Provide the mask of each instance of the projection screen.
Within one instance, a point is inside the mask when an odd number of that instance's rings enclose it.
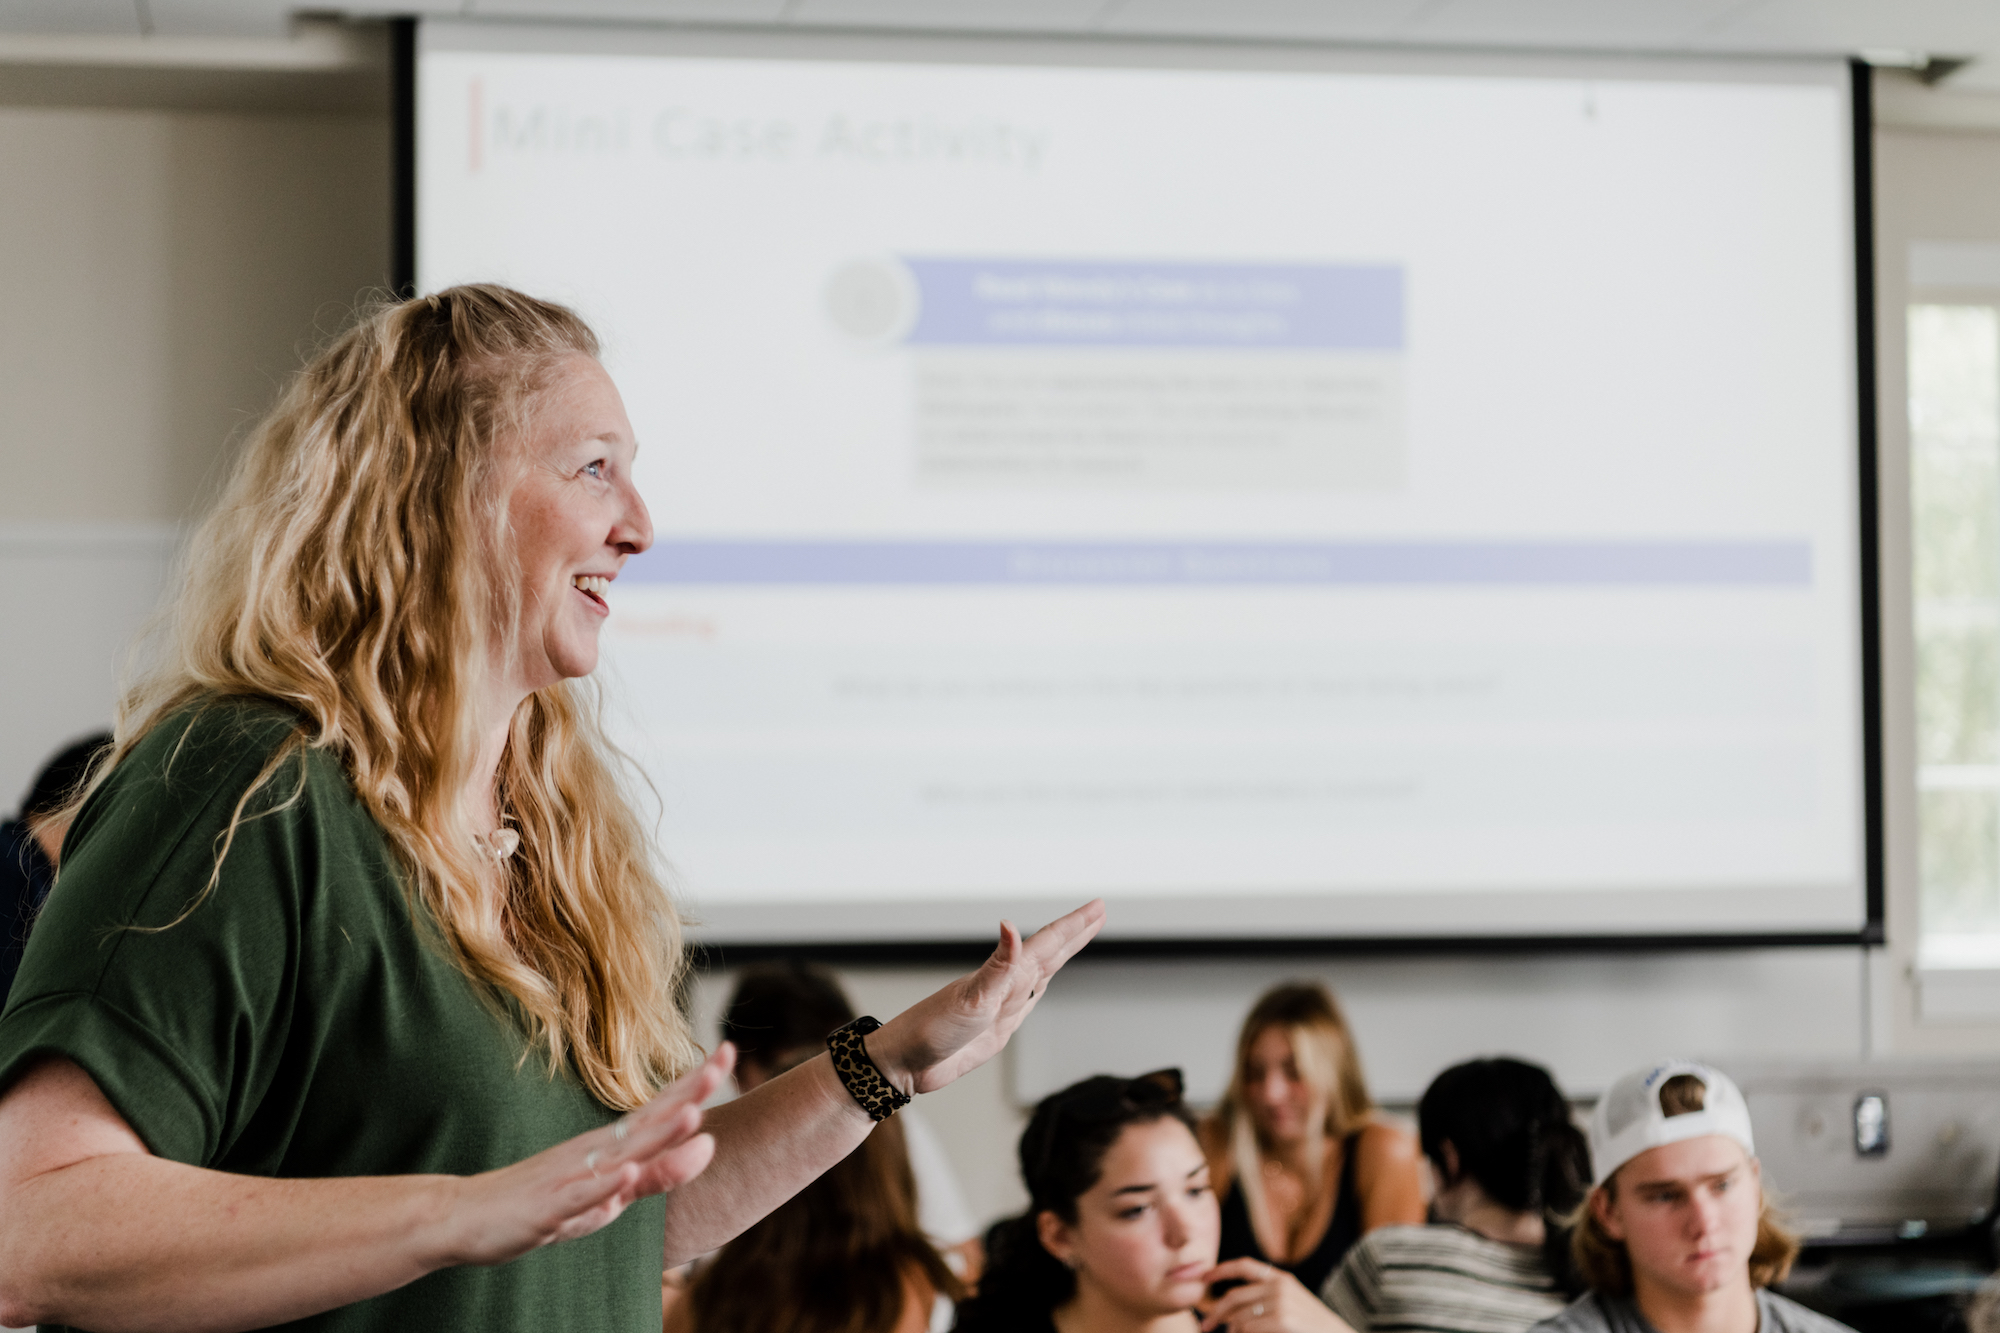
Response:
[[[1104,895],[1114,937],[1202,941],[1250,938],[1848,935],[1868,927],[1870,875],[1852,98],[1844,65],[1445,57],[1082,42],[651,32],[426,22],[418,54],[418,284],[500,281],[573,305],[596,326],[642,444],[636,472],[657,535],[611,586],[601,674],[611,729],[658,791],[659,841],[702,938],[743,943],[970,939]]]

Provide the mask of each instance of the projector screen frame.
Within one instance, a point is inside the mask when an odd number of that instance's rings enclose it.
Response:
[[[1440,954],[1620,953],[1882,945],[1886,937],[1886,839],[1883,730],[1873,171],[1872,68],[1859,58],[1847,61],[1851,150],[1854,369],[1858,604],[1863,920],[1858,929],[1829,931],[1419,935],[1379,934],[1209,937],[1117,936],[1093,942],[1091,953],[1099,958],[1271,958]],[[484,28],[497,34],[492,50],[522,50],[520,33],[534,32],[538,49],[564,49],[566,36],[597,50],[611,33],[634,38],[633,48],[666,54],[811,59],[962,60],[975,48],[981,61],[999,64],[1055,63],[1094,66],[1308,69],[1428,66],[1438,72],[1503,60],[1524,73],[1577,67],[1665,69],[1738,63],[1783,67],[1784,58],[1651,55],[1592,51],[1533,52],[1219,40],[1213,43],[1083,35],[927,33],[733,27],[511,22],[490,25],[447,19],[457,34]],[[391,20],[391,287],[400,298],[417,293],[419,77],[423,19]],[[714,968],[785,956],[864,965],[974,962],[991,950],[991,940],[956,937],[900,940],[728,938],[691,939],[689,948]]]

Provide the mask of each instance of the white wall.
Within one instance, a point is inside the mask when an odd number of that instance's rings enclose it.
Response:
[[[110,718],[114,661],[149,607],[177,524],[198,507],[236,436],[314,339],[338,326],[357,297],[384,280],[387,261],[387,125],[377,116],[0,106],[0,255],[0,597],[8,648],[0,669],[0,811],[58,742]],[[1379,1093],[1406,1104],[1434,1070],[1463,1055],[1511,1050],[1547,1061],[1575,1094],[1589,1095],[1626,1062],[1668,1048],[1736,1060],[1914,1054],[2000,1055],[2000,1026],[1922,1023],[1906,973],[1915,899],[1908,612],[1905,459],[1901,399],[1901,257],[1910,238],[2000,240],[2000,134],[1895,132],[1880,135],[1884,575],[1889,742],[1891,947],[1883,951],[1815,950],[1246,961],[1078,961],[1026,1026],[1008,1056],[925,1101],[928,1115],[955,1158],[977,1212],[993,1217],[1019,1204],[1012,1153],[1024,1101],[1087,1071],[1184,1065],[1199,1095],[1215,1091],[1237,1020],[1257,990],[1287,976],[1323,976],[1344,994]],[[856,1005],[885,1019],[950,978],[950,968],[846,968]],[[698,1006],[712,1018],[729,979],[717,973],[697,987]]]

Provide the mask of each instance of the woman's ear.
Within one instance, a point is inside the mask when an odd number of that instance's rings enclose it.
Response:
[[[1044,1249],[1065,1266],[1073,1270],[1077,1267],[1076,1244],[1073,1227],[1051,1211],[1045,1210],[1037,1214],[1036,1221],[1038,1238]]]

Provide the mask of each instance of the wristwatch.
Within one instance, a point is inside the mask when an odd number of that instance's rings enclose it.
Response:
[[[911,1096],[897,1089],[882,1073],[868,1054],[864,1042],[866,1036],[881,1028],[882,1024],[874,1017],[863,1015],[835,1030],[826,1039],[835,1070],[849,1092],[874,1121],[882,1121],[912,1100]]]

